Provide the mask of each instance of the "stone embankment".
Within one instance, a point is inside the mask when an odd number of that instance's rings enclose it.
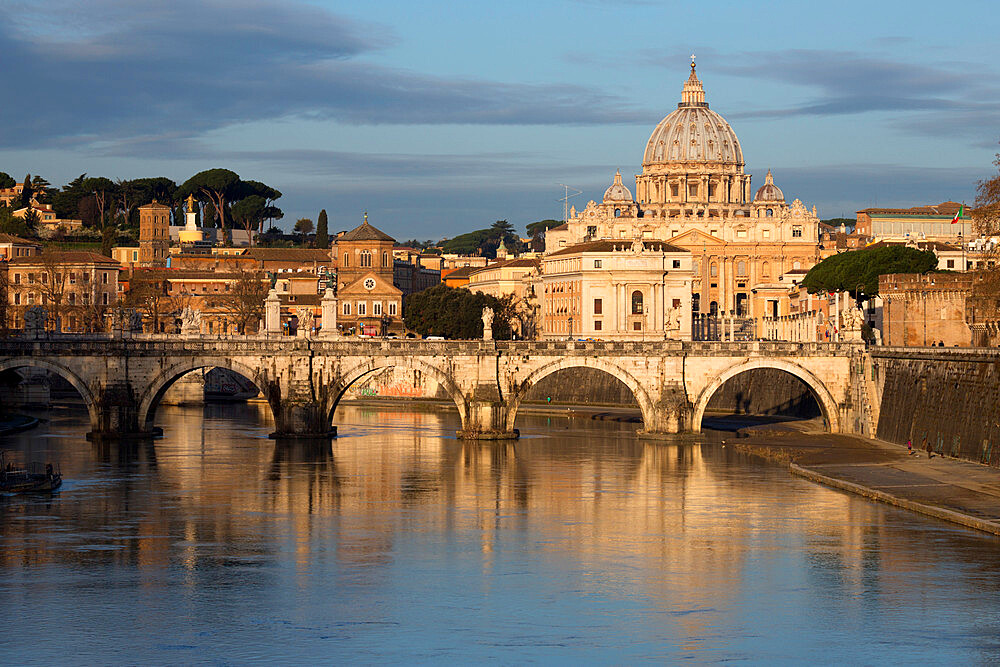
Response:
[[[909,454],[904,446],[857,436],[829,434],[809,428],[810,422],[744,427],[737,434],[748,436],[726,441],[727,445],[745,453],[788,464],[792,473],[818,483],[860,495],[864,497],[1000,536],[1000,469],[936,454],[930,459],[924,450]]]

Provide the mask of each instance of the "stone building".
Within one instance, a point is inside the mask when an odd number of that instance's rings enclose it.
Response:
[[[683,87],[679,107],[658,123],[646,144],[641,174],[637,175],[635,199],[617,172],[601,203],[589,202],[583,211],[572,210],[568,222],[546,231],[546,253],[554,253],[583,242],[598,240],[665,240],[672,246],[691,252],[692,260],[691,295],[683,305],[697,313],[725,313],[758,317],[751,294],[756,286],[777,283],[787,272],[807,270],[821,259],[818,219],[815,208],[809,209],[798,199],[789,204],[768,171],[764,184],[754,195],[738,138],[724,118],[710,108],[692,62],[690,75]]]
[[[692,276],[692,260],[690,252],[662,241],[637,239],[630,241],[605,240],[585,242],[545,255],[542,259],[541,292],[541,316],[543,337],[547,339],[594,338],[613,340],[670,339],[691,340],[691,311],[689,307]]]
[[[37,255],[41,248],[40,244],[10,234],[0,233],[0,260],[8,260],[17,257],[25,257]]]
[[[977,235],[967,211],[957,202],[948,201],[935,205],[918,206],[909,208],[884,208],[874,207],[857,211],[856,233],[878,239],[922,239],[956,241],[960,236],[966,239]],[[957,223],[951,224],[961,208],[962,214]]]
[[[954,274],[929,273],[925,274],[890,274],[879,276],[879,291],[882,301],[882,336],[885,344],[895,346],[928,346],[943,342],[946,347],[972,345],[972,333],[966,319],[967,298],[973,287],[976,278],[972,273]]]
[[[169,255],[170,239],[170,220],[172,212],[171,207],[161,204],[155,200],[152,203],[139,207],[139,266],[164,266]]]
[[[39,254],[11,258],[7,263],[9,317],[13,328],[23,327],[25,310],[35,306],[43,306],[48,312],[50,329],[54,331],[95,332],[106,330],[111,311],[118,299],[118,280],[120,265],[115,260],[96,253],[81,251],[50,251]]]
[[[353,331],[359,334],[376,336],[402,332],[402,291],[394,285],[393,238],[369,224],[366,212],[363,224],[337,237],[331,251],[337,270],[337,294],[339,302],[338,328],[346,332]]]

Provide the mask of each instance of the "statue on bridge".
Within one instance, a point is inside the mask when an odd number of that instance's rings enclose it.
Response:
[[[190,305],[186,305],[182,311],[181,316],[181,335],[197,335],[201,334],[201,312],[193,309]]]
[[[492,324],[494,316],[494,311],[489,307],[485,307],[482,312],[483,332],[483,340],[493,340]]]
[[[48,316],[47,309],[41,306],[34,306],[27,309],[24,316],[24,332],[27,336],[36,338],[44,335]]]

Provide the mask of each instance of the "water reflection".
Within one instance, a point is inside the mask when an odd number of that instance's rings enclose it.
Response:
[[[8,438],[6,446],[29,458],[60,461],[66,484],[58,496],[0,498],[0,593],[9,601],[9,634],[33,645],[32,659],[52,663],[85,636],[88,661],[188,662],[197,660],[309,662],[343,656],[371,661],[572,659],[598,661],[820,658],[870,663],[880,659],[984,660],[997,655],[998,541],[791,478],[783,469],[741,457],[715,443],[645,443],[634,438],[634,425],[525,416],[518,421],[524,437],[517,442],[475,443],[454,440],[455,413],[354,406],[338,409],[339,438],[331,444],[274,442],[267,405],[251,404],[199,408],[162,406],[163,438],[135,449],[96,449],[83,439],[87,421],[83,410],[55,409],[42,429]]]

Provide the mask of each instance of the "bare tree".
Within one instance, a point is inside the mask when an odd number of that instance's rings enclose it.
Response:
[[[126,308],[133,309],[141,312],[150,320],[152,333],[159,333],[163,328],[162,319],[164,315],[172,314],[175,309],[167,292],[167,281],[157,272],[140,272],[136,271],[132,276],[129,282],[129,289],[124,302]]]
[[[231,283],[225,306],[231,313],[239,334],[245,335],[248,329],[252,331],[256,329],[264,314],[264,301],[268,293],[270,285],[266,273],[258,270],[254,271],[245,270],[238,272],[235,280]]]

